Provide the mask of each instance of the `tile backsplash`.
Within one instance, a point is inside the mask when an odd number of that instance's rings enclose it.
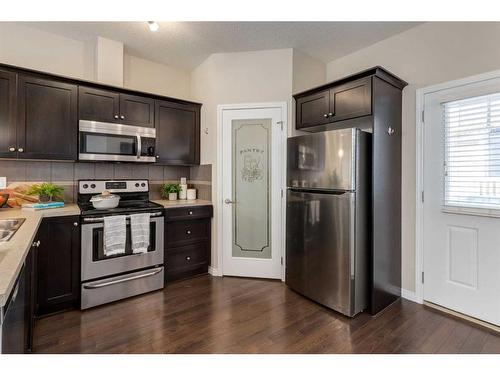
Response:
[[[100,163],[63,162],[39,161],[0,160],[0,176],[7,177],[7,185],[16,182],[34,181],[39,182],[53,182],[65,188],[65,202],[76,202],[76,184],[79,179],[124,179],[128,178],[139,179],[150,179],[150,199],[160,199],[160,184],[177,181],[182,177],[186,177],[190,186],[198,188],[198,198],[211,200],[211,165],[207,165],[191,167],[181,166],[165,166],[134,164]]]

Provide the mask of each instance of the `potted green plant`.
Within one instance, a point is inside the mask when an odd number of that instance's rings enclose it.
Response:
[[[62,200],[62,194],[64,190],[63,188],[54,184],[50,183],[43,183],[41,184],[37,184],[31,185],[27,192],[25,192],[29,195],[38,195],[39,201],[43,203],[51,202],[53,199],[57,199]]]
[[[177,200],[178,193],[179,193],[181,189],[179,184],[170,183],[168,184],[163,184],[161,188],[162,195],[164,198],[168,198],[168,200]]]

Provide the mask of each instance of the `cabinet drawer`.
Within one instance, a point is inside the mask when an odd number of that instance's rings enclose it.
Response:
[[[211,205],[205,206],[198,206],[178,208],[167,208],[165,211],[165,221],[182,220],[186,220],[204,218],[212,218],[213,209]]]
[[[200,220],[191,220],[175,222],[172,222],[167,225],[166,232],[166,236],[165,240],[167,247],[172,247],[172,245],[186,243],[208,239],[210,235],[210,224],[209,220],[204,219]]]
[[[208,272],[209,242],[207,241],[199,242],[199,243],[167,250],[165,256],[166,281],[169,281]]]

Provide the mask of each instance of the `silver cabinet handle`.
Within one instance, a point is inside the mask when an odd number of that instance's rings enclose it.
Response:
[[[232,201],[232,200],[226,198],[224,201],[224,203],[228,204],[232,204],[236,203],[236,201]]]
[[[156,157],[158,160],[160,156],[158,155],[156,155]]]
[[[186,258],[187,261],[190,261],[191,259],[190,255],[189,257],[188,255]]]
[[[124,282],[143,278],[153,276],[157,274],[162,271],[162,268],[158,268],[151,272],[145,274],[132,276],[130,277],[125,278],[102,283],[98,284],[94,284],[84,285],[84,289],[95,289],[104,287]]]
[[[114,118],[117,119],[120,117],[118,115],[114,115]]]
[[[18,148],[18,152],[22,152],[21,153],[25,150],[22,148]]]
[[[325,113],[324,116],[324,118],[327,118],[328,116],[329,115]]]
[[[387,132],[389,135],[393,135],[395,133],[395,129],[390,126],[389,125]]]
[[[40,240],[33,242],[32,246],[35,247],[39,247],[41,242],[40,241]]]
[[[123,115],[120,116],[121,119],[125,119],[125,116]]]
[[[189,211],[188,213],[189,215],[193,215],[193,211]]]
[[[9,147],[9,151],[11,152],[15,152],[16,150],[16,148],[14,147]]]
[[[187,229],[186,234],[191,234],[191,232],[192,231],[188,230]]]
[[[334,115],[331,111],[329,114],[328,112],[328,116],[331,117]]]
[[[78,222],[74,222],[73,224],[76,228],[78,226]]]

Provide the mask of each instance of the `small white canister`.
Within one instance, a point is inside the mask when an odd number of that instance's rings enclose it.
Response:
[[[187,189],[187,200],[195,200],[196,198],[196,189],[192,188],[191,189]]]
[[[180,184],[179,199],[184,200],[187,198],[187,193],[188,187],[187,189],[187,184]]]

